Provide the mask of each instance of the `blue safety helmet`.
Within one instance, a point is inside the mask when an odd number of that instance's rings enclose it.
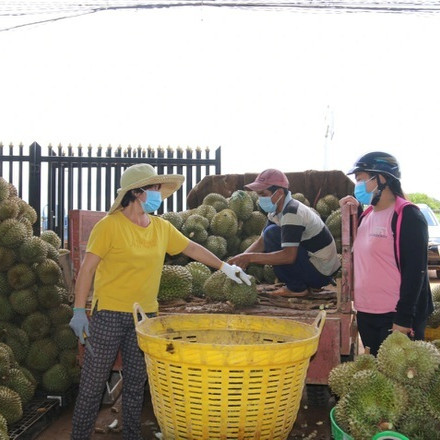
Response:
[[[347,174],[351,174],[359,172],[366,172],[371,173],[382,174],[386,177],[388,176],[396,179],[400,179],[401,175],[399,165],[395,157],[387,153],[383,152],[372,152],[364,155],[359,158],[356,162],[354,166]]]

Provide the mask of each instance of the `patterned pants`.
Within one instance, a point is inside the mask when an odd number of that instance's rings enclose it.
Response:
[[[73,416],[71,440],[88,440],[92,434],[104,391],[119,349],[121,350],[123,379],[122,390],[123,440],[141,440],[141,417],[146,377],[146,367],[143,353],[138,346],[133,316],[131,313],[127,313],[104,310],[99,311],[95,310],[90,320],[90,334],[89,341],[93,350],[93,356],[86,348],[81,374],[79,390]],[[156,314],[147,314],[149,318]]]

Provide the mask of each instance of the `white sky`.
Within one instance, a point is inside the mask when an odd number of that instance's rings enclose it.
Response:
[[[382,150],[396,155],[401,165],[403,189],[407,192],[423,192],[440,200],[440,62],[439,58],[440,14],[429,16],[378,14],[353,14],[303,13],[288,11],[247,11],[223,8],[190,7],[173,9],[126,11],[113,11],[0,33],[0,142],[28,145],[35,140],[42,145],[81,145],[163,146],[222,147],[222,173],[258,172],[271,166],[287,172],[314,169],[349,169],[357,157],[368,151]],[[325,119],[328,106],[334,115],[334,136],[332,142],[325,143]],[[0,29],[9,21],[1,18]]]

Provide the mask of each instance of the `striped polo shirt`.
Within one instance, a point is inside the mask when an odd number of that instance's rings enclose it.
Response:
[[[319,272],[325,275],[331,275],[339,269],[340,265],[335,242],[329,230],[320,217],[308,207],[297,200],[292,198],[290,191],[286,197],[282,212],[278,214],[268,214],[268,221],[276,224],[281,227],[281,247],[294,247],[300,245],[307,250],[311,262]]]

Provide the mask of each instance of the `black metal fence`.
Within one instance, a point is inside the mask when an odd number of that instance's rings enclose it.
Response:
[[[115,197],[120,184],[120,177],[125,168],[137,163],[148,163],[155,167],[158,174],[181,174],[185,176],[185,183],[175,194],[167,199],[158,212],[179,211],[186,209],[186,196],[195,184],[208,174],[221,174],[221,147],[216,148],[213,159],[210,155],[210,149],[192,148],[141,148],[104,147],[80,146],[75,148],[70,145],[66,148],[49,146],[44,148],[35,142],[26,148],[21,144],[17,147],[10,145],[6,147],[0,144],[0,175],[16,186],[19,197],[29,203],[37,212],[38,220],[34,226],[34,234],[39,235],[42,229],[53,229],[65,242],[66,230],[67,212],[73,209],[82,209],[98,211],[108,211]]]

